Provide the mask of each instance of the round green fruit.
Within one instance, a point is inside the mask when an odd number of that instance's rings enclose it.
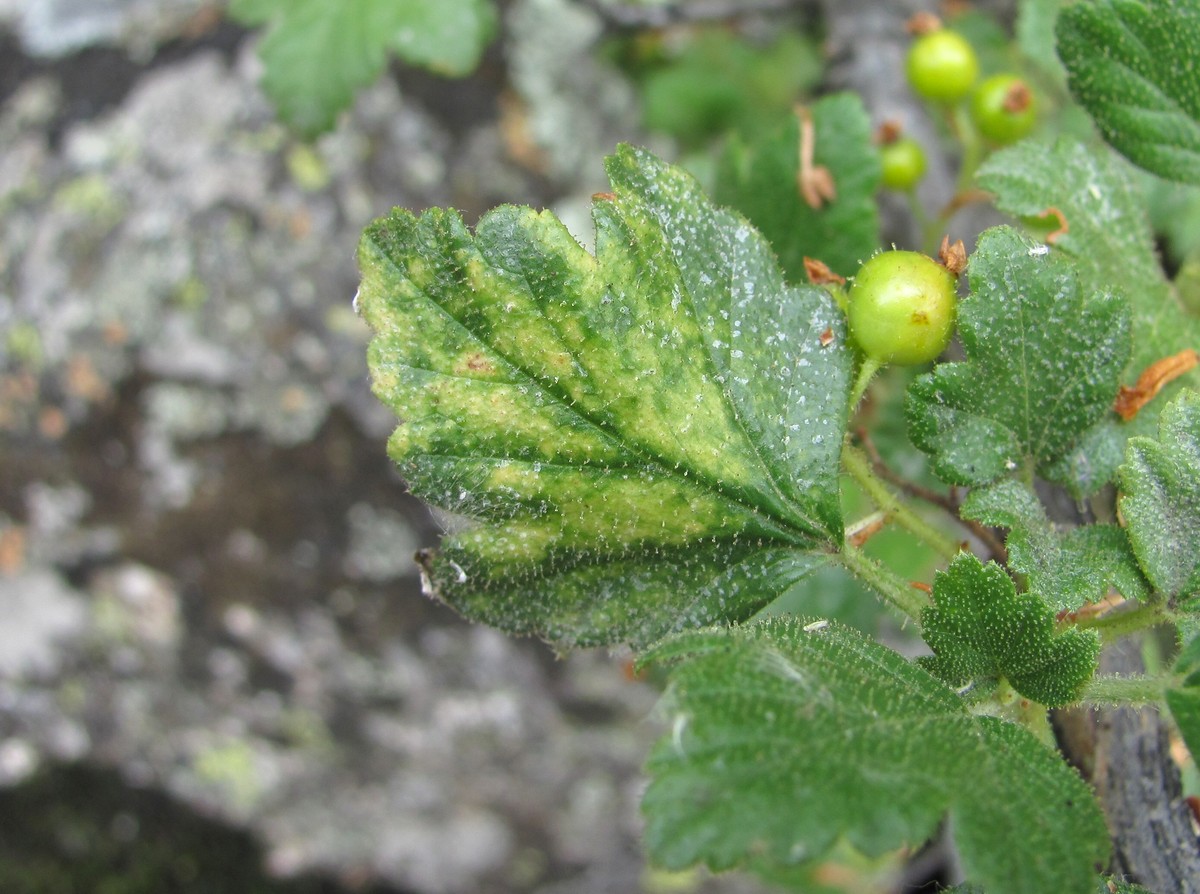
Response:
[[[945,349],[953,333],[956,311],[956,277],[947,269],[928,256],[916,252],[895,250],[876,255],[863,264],[854,279],[848,295],[848,322],[851,335],[861,350],[869,357],[879,362],[900,365],[914,365],[932,361]]]
[[[1028,134],[1036,124],[1037,110],[1033,93],[1027,83],[1017,76],[1009,74],[1000,74],[985,79],[974,92],[971,103],[971,114],[977,128],[986,138],[997,144],[1005,145],[1015,142]]]
[[[917,94],[931,101],[950,104],[958,101],[969,93],[979,73],[978,59],[970,43],[958,33],[948,29],[940,29],[920,35],[910,47],[907,59],[907,75],[910,85]]]
[[[882,183],[886,188],[903,191],[911,190],[922,178],[926,169],[926,158],[922,146],[915,140],[908,137],[900,137],[881,147]]]

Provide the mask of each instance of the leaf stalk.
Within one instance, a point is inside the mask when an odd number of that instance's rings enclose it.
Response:
[[[848,570],[877,592],[881,597],[919,625],[922,613],[929,603],[926,596],[850,543],[845,543],[840,554],[840,561]]]
[[[1166,612],[1166,605],[1162,602],[1141,602],[1130,608],[1119,607],[1099,615],[1077,617],[1074,623],[1076,627],[1097,630],[1105,642],[1110,642],[1127,635],[1159,624],[1168,623],[1170,619]]]
[[[1163,700],[1165,692],[1174,680],[1170,675],[1154,676],[1099,676],[1092,679],[1085,687],[1081,697],[1082,702],[1093,705],[1122,706],[1156,704]]]
[[[899,525],[923,541],[946,559],[953,559],[961,550],[961,545],[918,514],[876,474],[868,458],[859,448],[848,443],[843,447],[842,464],[846,471],[876,505],[885,512]]]

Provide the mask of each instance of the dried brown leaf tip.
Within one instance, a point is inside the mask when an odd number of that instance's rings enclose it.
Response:
[[[803,106],[797,106],[795,110],[800,126],[799,151],[799,168],[797,174],[797,186],[804,201],[815,210],[822,208],[825,203],[836,199],[836,188],[831,174],[827,168],[815,164],[815,130],[810,110]]]
[[[906,32],[914,36],[918,36],[940,30],[943,26],[941,20],[936,14],[926,11],[916,13],[908,19],[905,25]]]
[[[1054,217],[1058,224],[1056,229],[1047,234],[1044,241],[1049,245],[1055,245],[1060,238],[1069,233],[1069,224],[1065,215],[1060,209],[1054,206],[1050,206],[1043,211],[1038,215],[1039,218]]]
[[[1155,397],[1165,385],[1200,365],[1200,355],[1194,350],[1188,349],[1156,361],[1142,371],[1133,387],[1121,386],[1113,406],[1114,411],[1125,421],[1133,419],[1141,409]]]
[[[881,511],[874,513],[848,528],[846,532],[846,541],[856,547],[861,547],[873,536],[884,528],[888,521],[888,515]]]
[[[805,256],[803,260],[804,268],[809,281],[815,285],[842,285],[846,284],[846,278],[834,272],[824,262]]]
[[[962,274],[967,269],[968,258],[964,243],[961,239],[951,243],[948,235],[944,235],[939,251],[938,257],[939,263],[952,273],[956,277]]]
[[[1060,625],[1077,624],[1078,622],[1096,618],[1113,610],[1128,605],[1129,601],[1123,598],[1120,594],[1111,591],[1105,597],[1094,603],[1088,603],[1076,610],[1062,609],[1056,615],[1056,620]]]

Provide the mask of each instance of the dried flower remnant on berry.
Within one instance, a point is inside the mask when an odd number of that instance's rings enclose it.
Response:
[[[943,236],[939,250],[938,261],[956,277],[962,274],[967,269],[968,257],[964,242],[960,239],[951,244],[948,234]]]

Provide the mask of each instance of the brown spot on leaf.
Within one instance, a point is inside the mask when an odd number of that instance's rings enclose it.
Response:
[[[928,325],[929,321],[928,315],[924,312],[919,310],[913,312],[910,319],[913,324],[920,325]]]
[[[823,331],[819,337],[819,341],[822,347],[826,347],[834,341],[834,334],[831,327]]]
[[[1200,354],[1190,348],[1178,353],[1155,361],[1142,372],[1133,386],[1121,386],[1113,406],[1114,411],[1125,421],[1133,419],[1141,409],[1155,397],[1165,385],[1195,368],[1200,362]]]
[[[592,195],[592,199],[595,201],[614,201],[618,198],[613,192],[597,192]]]

